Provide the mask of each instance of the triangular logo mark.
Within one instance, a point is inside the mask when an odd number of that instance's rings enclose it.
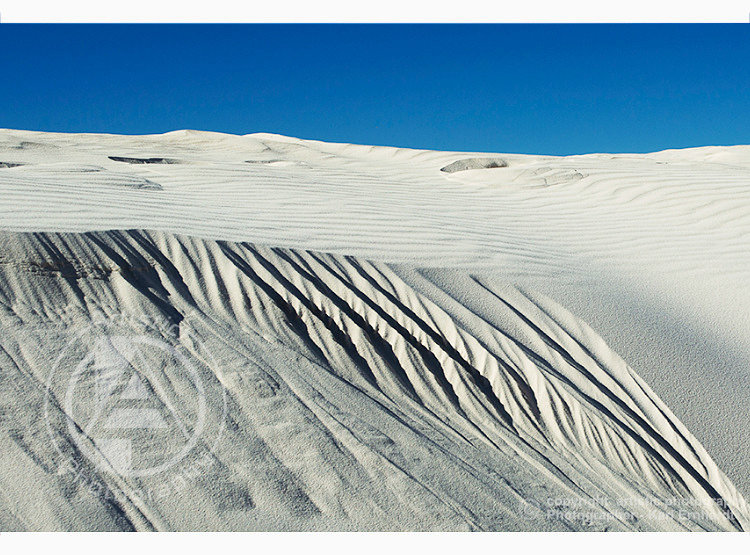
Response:
[[[120,396],[121,399],[146,399],[149,395],[148,391],[138,375],[139,374],[133,373],[126,387]]]

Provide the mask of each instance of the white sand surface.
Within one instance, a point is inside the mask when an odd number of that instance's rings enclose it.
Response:
[[[750,529],[750,462],[750,146],[710,147],[645,154],[598,154],[565,157],[431,151],[317,142],[269,134],[238,136],[189,130],[149,136],[77,135],[1,130],[0,140],[0,529],[61,530],[140,529],[179,530],[651,530]],[[121,396],[116,411],[108,403],[114,392]]]

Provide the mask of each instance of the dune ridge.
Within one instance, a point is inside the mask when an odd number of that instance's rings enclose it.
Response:
[[[279,479],[284,488],[300,487],[305,501],[292,499],[289,511],[313,514],[291,519],[299,529],[351,525],[366,529],[396,527],[396,516],[413,509],[413,503],[440,504],[417,526],[440,529],[698,529],[744,529],[749,523],[747,504],[701,446],[650,389],[592,330],[548,298],[502,283],[492,283],[463,272],[394,267],[347,257],[137,231],[79,234],[4,234],[5,254],[0,266],[3,288],[4,371],[21,389],[4,391],[5,407],[17,407],[44,382],[49,359],[39,355],[22,330],[93,319],[95,312],[126,308],[183,325],[196,325],[215,362],[202,368],[208,379],[222,381],[229,394],[231,427],[214,452],[213,501],[242,492],[254,506],[247,514],[232,507],[215,511],[211,527],[252,526],[255,511],[279,522],[258,525],[281,530],[286,514],[281,499],[264,500],[259,484],[269,471],[257,466],[260,453],[246,453],[248,438],[257,433],[276,456],[273,474],[297,476]],[[61,504],[67,500],[55,469],[56,457],[40,452],[43,431],[24,429],[11,417],[13,464],[36,462],[39,474]],[[626,514],[605,522],[543,518],[550,498],[596,503],[600,499],[643,499],[643,506],[599,507],[600,514]],[[163,505],[128,498],[117,506],[133,529],[172,529],[183,517]],[[696,500],[711,519],[655,518],[652,506],[677,499]],[[126,497],[129,489],[144,490],[147,478],[129,478],[118,484],[100,470],[97,478]],[[286,404],[307,407],[303,414],[286,407],[257,414],[258,389]],[[390,516],[382,522],[358,491],[383,487],[377,508]],[[199,486],[185,490],[208,512],[213,506]],[[466,480],[490,487],[493,495],[461,492]],[[321,444],[300,439],[318,426],[330,437]],[[353,461],[343,466],[327,450],[332,441]],[[26,523],[33,508],[16,501],[13,516]],[[537,519],[511,516],[522,504]],[[459,292],[473,300],[465,306],[453,297]],[[209,398],[210,409],[218,412],[221,398]],[[380,419],[363,415],[377,405]],[[167,374],[160,378],[175,383],[179,378]],[[332,386],[343,390],[330,400]],[[295,461],[304,452],[305,465]]]
[[[0,130],[0,367],[6,456],[0,473],[0,527],[4,529],[748,530],[750,517],[743,495],[748,486],[750,147],[716,147],[628,155],[593,154],[573,157],[471,154],[314,142],[263,133],[244,137],[186,130],[153,136],[71,135]],[[158,401],[153,411],[199,417],[201,432],[217,437],[197,443],[205,456],[179,460],[198,471],[179,475],[180,488],[162,478],[115,473],[117,462],[110,445],[87,433],[83,415],[98,414],[95,402],[70,394],[70,383],[97,392],[95,374],[77,367],[71,382],[50,392],[51,374],[74,335],[107,322],[117,328],[104,333],[117,368],[135,352],[123,338],[140,337],[174,351],[145,361],[159,369],[142,385],[128,384],[126,399],[154,393]],[[174,368],[175,351],[193,361],[204,404],[189,406],[195,389],[180,369]],[[84,358],[98,343],[66,349],[67,356]],[[119,425],[136,428],[145,424],[127,409]],[[153,447],[154,437],[135,434],[158,455],[176,446]],[[654,332],[671,325],[672,338]],[[82,403],[78,416],[65,403]],[[683,395],[672,384],[700,394]]]

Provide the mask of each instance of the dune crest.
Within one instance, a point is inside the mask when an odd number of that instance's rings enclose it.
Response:
[[[266,133],[241,136],[194,132],[132,137],[1,131],[0,158],[18,166],[0,168],[4,196],[0,260],[0,388],[3,460],[0,475],[0,529],[70,530],[749,530],[750,511],[743,497],[747,376],[742,373],[747,324],[741,313],[750,262],[746,253],[748,192],[740,147],[635,155],[542,156],[478,155],[282,139]],[[663,336],[653,336],[667,310],[677,315]],[[676,377],[686,392],[701,388],[703,395],[687,395],[666,386]],[[695,336],[716,350],[696,347]]]

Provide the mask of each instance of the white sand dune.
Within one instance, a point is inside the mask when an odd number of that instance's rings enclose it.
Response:
[[[538,156],[439,152],[316,142],[266,134],[237,136],[188,130],[152,136],[73,135],[5,130],[0,133],[0,328],[1,412],[0,529],[357,530],[749,530],[750,430],[750,253],[750,147],[712,147],[638,155]],[[116,390],[129,405],[110,414],[102,401]],[[153,348],[137,365],[133,338]],[[106,426],[127,431],[103,437]]]

